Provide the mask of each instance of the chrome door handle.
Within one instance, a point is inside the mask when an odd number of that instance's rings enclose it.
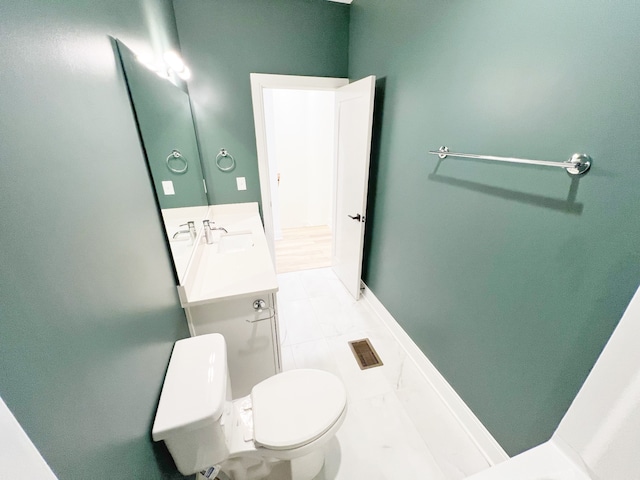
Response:
[[[361,221],[361,216],[360,214],[356,214],[355,216],[350,215],[346,215],[350,218],[357,221]]]

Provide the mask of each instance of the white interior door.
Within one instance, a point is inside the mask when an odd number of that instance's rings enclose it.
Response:
[[[336,196],[334,220],[334,239],[332,265],[334,271],[354,298],[358,299],[360,294],[365,222],[372,130],[375,83],[375,76],[370,76],[336,89]]]

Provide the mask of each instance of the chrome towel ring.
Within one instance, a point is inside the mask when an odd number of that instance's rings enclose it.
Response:
[[[178,174],[182,174],[186,172],[188,168],[188,163],[185,157],[177,150],[173,150],[166,158],[166,164],[168,169],[172,172]],[[171,160],[179,160],[185,163],[183,168],[176,168],[171,165]]]
[[[222,171],[228,171],[232,170],[235,166],[235,159],[226,149],[222,148],[216,157],[216,164],[218,168]],[[226,159],[225,163],[229,164],[223,167],[223,159]]]

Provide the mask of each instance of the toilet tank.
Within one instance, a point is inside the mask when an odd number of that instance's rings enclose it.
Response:
[[[228,397],[228,377],[226,343],[221,334],[208,334],[180,340],[175,343],[165,378],[152,430],[153,441],[164,441],[175,462],[178,469],[183,475],[189,475],[205,469],[224,460],[228,454],[223,427],[220,421],[225,410]]]

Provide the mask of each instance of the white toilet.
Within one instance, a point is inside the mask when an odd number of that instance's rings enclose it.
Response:
[[[186,476],[219,465],[225,474],[234,480],[251,480],[265,478],[274,466],[289,468],[292,480],[310,480],[318,474],[324,463],[324,446],[334,435],[344,420],[346,413],[346,391],[341,381],[333,374],[319,370],[304,369],[288,371],[271,377],[255,386],[249,396],[232,400],[227,364],[226,343],[221,334],[208,334],[185,339],[175,343],[163,387],[152,431],[153,441],[164,440],[180,472]]]

